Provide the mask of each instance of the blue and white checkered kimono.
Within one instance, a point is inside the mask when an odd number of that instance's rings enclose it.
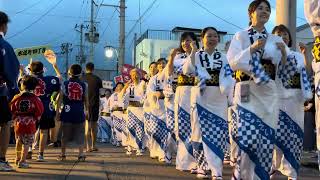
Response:
[[[100,98],[100,116],[98,121],[97,140],[100,142],[112,142],[113,137],[112,134],[112,130],[113,124],[112,119],[109,114],[109,116],[102,116],[101,113],[102,112],[110,113],[109,103],[109,99],[107,99],[104,97],[102,98]]]
[[[190,100],[191,90],[192,86],[178,86],[175,93],[174,102],[174,116],[175,120],[174,127],[174,132],[176,136],[177,144],[176,167],[176,169],[181,170],[190,170],[196,168],[197,164],[194,158],[192,145],[190,140],[191,136],[190,106]],[[174,71],[178,74],[191,75],[187,73],[191,67],[185,62],[190,61],[190,57],[185,54],[178,54],[174,60]]]
[[[170,160],[172,156],[167,153],[168,145],[169,131],[166,125],[166,116],[164,104],[164,99],[158,99],[153,95],[158,91],[163,91],[164,81],[165,76],[164,75],[164,71],[163,71],[150,78],[147,88],[148,90],[147,98],[149,105],[150,113],[149,111],[150,117],[146,126],[146,131],[150,138],[149,140],[150,146],[149,151],[150,149],[150,155],[154,157],[154,155],[158,157],[161,162],[166,158]]]
[[[255,53],[251,54],[250,49],[251,44],[258,39],[267,38],[266,49],[259,52],[267,59],[271,60],[273,64],[277,67],[281,58],[278,57],[279,51],[275,48],[275,42],[282,42],[281,38],[271,34],[268,34],[265,30],[262,32],[258,32],[251,27],[246,30],[240,31],[235,34],[231,42],[227,55],[228,61],[233,71],[240,70],[245,72],[253,78],[253,80],[238,82],[236,83],[234,97],[234,102],[237,121],[237,143],[240,149],[240,155],[237,164],[237,171],[238,179],[255,180],[262,180],[269,179],[269,174],[272,164],[272,153],[274,148],[275,130],[278,123],[279,106],[278,99],[279,99],[277,86],[274,80],[269,77],[260,66],[260,56]],[[245,102],[241,101],[241,86],[246,84],[249,84],[249,102]]]
[[[127,132],[126,123],[123,117],[124,117],[123,111],[112,111],[111,114],[112,121],[113,125],[112,128],[113,144],[121,143],[123,147],[127,145],[127,140],[126,135],[127,137]],[[118,92],[114,92],[109,98],[110,106],[110,111],[115,108],[117,107],[122,108],[124,108],[124,104],[121,97],[118,96],[120,96]]]
[[[145,90],[144,91],[145,84],[143,80],[136,85],[132,82],[126,90],[126,91],[124,95],[124,104],[128,104],[127,113],[128,111],[127,117],[123,118],[126,120],[126,126],[128,131],[127,142],[129,147],[141,152],[144,149],[145,145],[145,141],[144,120],[144,116],[143,107],[134,107],[129,105],[130,100],[131,101],[136,102],[143,103]]]
[[[276,132],[274,157],[272,170],[277,170],[288,177],[297,178],[300,166],[301,154],[303,147],[304,118],[304,101],[310,99],[313,97],[309,80],[304,65],[304,59],[302,54],[292,51],[291,51],[288,56],[287,60],[285,64],[280,63],[279,68],[278,75],[280,79],[279,88],[279,95],[280,99],[279,106],[280,109],[278,126]]]
[[[209,74],[207,70],[218,72],[219,78],[216,78],[218,85],[213,86],[204,84],[200,86],[194,86],[191,91],[191,112],[192,116],[191,121],[191,127],[192,131],[191,140],[193,144],[195,157],[199,167],[203,170],[207,169],[211,171],[213,177],[222,177],[224,154],[226,152],[229,141],[229,135],[227,117],[227,106],[228,108],[227,96],[234,85],[235,81],[232,77],[232,71],[224,54],[217,50],[214,51],[211,55],[204,51],[200,50],[195,55],[196,74],[201,75],[199,78],[203,78],[209,80],[212,78]]]

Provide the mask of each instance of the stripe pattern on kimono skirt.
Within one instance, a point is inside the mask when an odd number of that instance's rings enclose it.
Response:
[[[183,141],[186,148],[190,155],[194,154],[193,153],[193,149],[192,146],[190,142],[191,134],[191,129],[190,114],[186,111],[180,106],[178,106],[178,115],[179,119],[178,126],[178,136],[181,141]]]
[[[150,114],[150,123],[148,128],[147,126],[147,131],[149,131],[150,132],[152,137],[153,137],[163,150],[167,150],[167,143],[169,132],[169,131],[166,126],[166,123],[162,120],[156,116],[152,114]]]
[[[297,173],[300,165],[301,153],[303,142],[303,132],[299,125],[292,120],[288,114],[283,111],[280,110],[280,119],[276,134],[276,144],[283,152],[284,156],[289,163],[291,164],[294,169],[295,169]]]
[[[129,110],[128,111],[128,116],[129,120],[128,121],[128,129],[132,136],[134,137],[137,144],[140,149],[142,149],[143,143],[144,130],[144,126],[143,122],[140,121],[136,115]]]
[[[126,127],[125,123],[126,124],[124,120],[121,118],[116,117],[118,116],[112,116],[113,122],[115,129],[116,129],[120,132],[125,132],[125,125]]]
[[[260,179],[269,179],[269,174],[272,164],[272,153],[274,148],[275,136],[275,130],[263,122],[258,116],[244,108],[237,104],[237,109],[239,117],[238,128],[238,144],[241,150],[245,152],[249,157],[251,161],[256,165],[254,170],[257,175]]]
[[[197,104],[197,108],[200,125],[201,130],[202,134],[202,140],[223,162],[224,156],[224,152],[226,152],[228,143],[229,142],[228,125],[227,121],[218,116],[201,106],[201,105]]]

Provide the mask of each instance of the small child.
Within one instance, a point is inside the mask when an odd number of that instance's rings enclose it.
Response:
[[[14,123],[14,128],[16,140],[16,160],[15,162],[18,168],[28,168],[29,166],[26,160],[27,153],[29,148],[32,144],[34,139],[34,134],[36,131],[36,122],[40,120],[40,119],[44,110],[41,100],[33,93],[38,83],[38,79],[32,76],[28,75],[23,78],[21,84],[21,90],[19,94],[14,97],[10,104],[11,114],[12,112]]]
[[[63,103],[63,107],[57,109],[56,119],[61,121],[62,140],[61,141],[61,154],[59,155],[57,160],[62,161],[66,159],[66,144],[71,138],[75,141],[79,149],[78,161],[85,161],[85,155],[83,154],[84,142],[85,135],[84,134],[85,128],[84,124],[86,115],[88,117],[88,104],[87,85],[79,79],[81,75],[82,70],[81,66],[77,64],[73,64],[69,70],[69,74],[70,78],[62,84],[62,90],[59,95],[59,98],[57,103],[57,107],[61,107]]]
[[[60,82],[58,77],[52,76],[44,76],[44,67],[42,62],[38,61],[33,61],[30,65],[30,71],[31,75],[32,75],[38,79],[38,84],[36,87],[34,92],[36,96],[38,96],[41,100],[44,106],[44,112],[39,122],[40,135],[39,150],[37,161],[40,162],[45,161],[44,158],[44,152],[49,134],[49,130],[50,132],[50,140],[54,142],[53,138],[55,126],[55,117],[56,113],[54,109],[53,105],[51,101],[51,97],[54,92],[59,92],[60,90]]]

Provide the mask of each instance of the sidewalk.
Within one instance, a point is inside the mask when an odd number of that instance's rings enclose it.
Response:
[[[190,173],[177,171],[174,165],[159,164],[157,160],[152,159],[147,155],[140,157],[136,157],[135,155],[129,156],[125,155],[125,152],[123,148],[117,148],[107,144],[99,144],[99,152],[91,153],[87,154],[87,158],[86,162],[77,163],[77,153],[75,149],[69,150],[67,153],[67,162],[59,162],[55,159],[59,153],[59,149],[47,149],[45,154],[46,162],[37,162],[34,160],[29,161],[31,168],[27,169],[19,169],[15,172],[0,172],[0,180],[27,180],[31,179],[60,180],[66,179],[71,180],[104,179],[109,180],[139,180],[143,179],[150,180],[175,180],[180,179],[187,180],[196,179],[195,175],[191,175]],[[320,179],[317,169],[307,167],[302,167],[300,180],[313,180]],[[223,174],[226,180],[230,179],[232,174],[232,168],[229,166],[225,166]],[[8,159],[12,166],[13,165],[14,157],[14,148],[10,147],[8,154]],[[286,180],[287,178],[279,175],[275,178],[278,180]],[[36,158],[35,154],[32,158]]]

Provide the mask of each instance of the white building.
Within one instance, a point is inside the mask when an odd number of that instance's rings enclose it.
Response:
[[[314,39],[313,34],[310,27],[308,23],[307,23],[298,27],[297,26],[296,34],[297,50],[299,49],[299,45],[298,47],[299,42],[301,42],[307,45],[308,49],[308,58],[313,58],[311,52],[311,50],[313,45]]]
[[[170,31],[168,30],[147,30],[137,41],[136,51],[135,56],[135,62],[133,63],[135,66],[148,72],[148,67],[151,62],[155,61],[160,58],[167,58],[169,53],[171,49],[179,47],[179,42],[181,34],[186,31],[190,32],[194,32],[200,41],[201,29],[188,28],[180,27],[176,27]],[[219,31],[218,33],[220,37],[220,42],[217,49],[224,50],[224,43],[231,39],[232,35],[228,35],[226,32]]]

